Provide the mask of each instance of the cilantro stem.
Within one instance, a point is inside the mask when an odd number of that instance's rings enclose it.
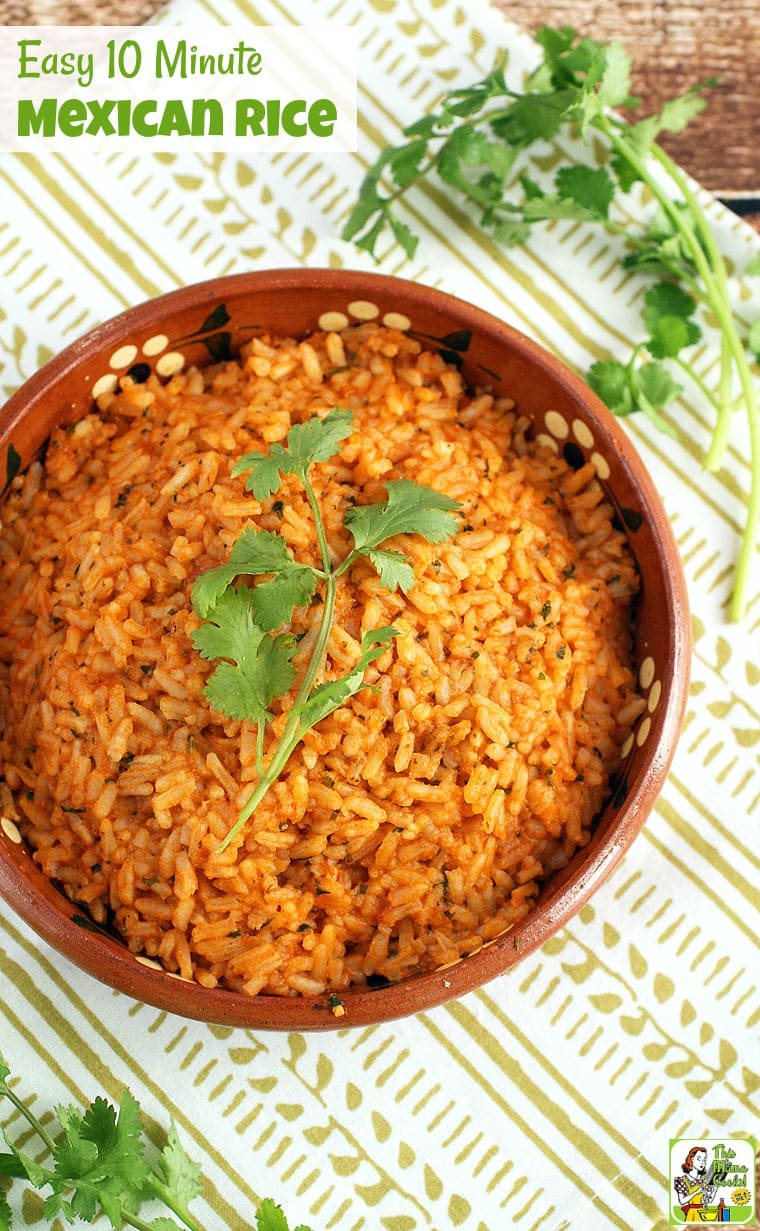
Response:
[[[728,304],[729,300],[728,281],[724,258],[718,248],[712,230],[705,220],[704,214],[697,198],[684,175],[662,147],[655,143],[652,148],[652,155],[659,162],[679,189],[687,205],[705,251],[720,290],[721,298]]]
[[[717,311],[718,302],[723,303],[724,297],[713,276],[714,272],[700,243],[691,228],[685,225],[682,214],[676,204],[650,172],[645,159],[639,156],[631,143],[622,134],[626,127],[621,121],[613,122],[603,115],[596,122],[599,129],[604,132],[617,152],[628,162],[656,199],[682,238],[701,277],[707,296],[707,302]],[[679,187],[684,186],[688,192],[688,186],[677,173],[676,169],[669,159],[663,165]],[[700,206],[692,196],[691,201],[686,200],[692,214],[694,210],[701,214]],[[664,152],[655,144],[651,149],[654,156]]]
[[[271,532],[247,527],[233,545],[228,562],[207,571],[194,581],[193,607],[204,623],[191,636],[202,657],[222,660],[207,681],[203,692],[214,708],[231,717],[257,724],[255,762],[258,780],[217,851],[225,851],[277,779],[306,733],[363,688],[366,669],[384,654],[388,642],[399,633],[390,626],[364,631],[358,658],[346,674],[316,683],[324,667],[335,611],[337,578],[359,554],[367,555],[385,588],[409,590],[415,581],[414,567],[402,551],[382,549],[381,544],[397,535],[415,534],[434,544],[457,533],[456,501],[436,490],[406,479],[386,481],[386,501],[345,508],[342,524],[353,535],[354,547],[341,562],[333,563],[324,520],[309,474],[311,464],[330,460],[353,431],[353,412],[334,407],[322,418],[317,414],[290,427],[285,448],[277,441],[266,454],[257,451],[246,454],[233,466],[233,474],[247,473],[246,487],[260,500],[277,491],[284,473],[299,478],[311,510],[322,569],[295,561],[284,539]],[[282,707],[283,728],[266,766],[264,762],[265,727],[276,718],[270,704],[277,698],[284,698],[297,683],[298,640],[292,629],[294,611],[312,604],[321,600],[321,618],[312,644],[312,630],[304,646],[307,661],[290,710]],[[239,576],[270,577],[252,587],[232,585]],[[323,581],[323,594],[316,595],[317,581]]]
[[[334,575],[336,579],[348,571],[353,564],[361,557],[361,553],[354,548],[336,569]]]
[[[235,823],[220,843],[217,852],[222,853],[253,814],[261,801],[279,777],[304,733],[301,728],[300,712],[309,696],[323,665],[332,624],[336,597],[336,572],[332,566],[324,523],[315,492],[306,472],[298,470],[298,476],[302,483],[314,518],[315,530],[325,577],[321,620],[315,644],[277,747],[268,765],[263,768],[263,723],[258,723],[257,740],[261,739],[262,759],[257,756],[258,783],[240,811]]]
[[[708,386],[705,381],[701,378],[692,365],[680,355],[672,356],[672,361],[677,365],[699,390],[702,396],[715,408],[720,416],[727,408],[726,404],[722,402]]]
[[[255,764],[257,773],[260,779],[264,772],[264,753],[265,723],[260,720],[257,725],[255,752]]]
[[[718,317],[721,328],[721,388],[719,420],[715,431],[712,445],[705,460],[707,470],[715,470],[719,468],[725,450],[731,413],[730,404],[730,366],[732,358],[742,382],[743,391],[746,397],[745,383],[742,379],[742,370],[747,367],[744,348],[738,336],[731,311],[727,272],[724,259],[717,246],[712,230],[706,222],[700,205],[685,176],[661,147],[654,145],[653,155],[666,171],[681,192],[690,212],[698,239],[695,256],[699,253],[702,261],[706,259],[712,278],[706,277],[704,267],[700,268],[706,286],[714,292],[707,301]],[[750,419],[757,413],[754,392],[752,388],[747,408]],[[752,387],[751,376],[747,384]]]
[[[190,1231],[203,1231],[201,1225],[195,1221],[188,1211],[186,1201],[182,1196],[178,1197],[156,1172],[152,1171],[147,1176],[146,1185],[164,1205],[171,1209]],[[60,1145],[48,1132],[23,1099],[16,1095],[3,1075],[0,1079],[0,1097],[5,1096],[14,1106],[42,1141],[53,1159],[58,1160],[60,1156]],[[42,1172],[43,1180],[32,1179],[36,1188],[43,1184],[60,1185],[59,1194],[76,1192],[78,1183],[83,1177],[74,1172],[58,1176],[53,1172]],[[155,1223],[142,1218],[137,1210],[128,1211],[122,1208],[121,1213],[122,1222],[134,1227],[138,1231],[153,1231]],[[23,1178],[26,1174],[26,1165],[19,1155],[12,1154],[4,1157],[19,1159],[21,1170],[10,1173],[16,1178]],[[0,1052],[0,1070],[7,1076],[8,1070],[3,1057]],[[67,1114],[70,1121],[72,1108]],[[141,1158],[142,1146],[137,1157]]]
[[[0,1094],[5,1095],[26,1120],[35,1132],[42,1140],[47,1148],[51,1153],[55,1153],[55,1144],[54,1140],[24,1101],[17,1096],[4,1080],[0,1085]]]
[[[147,1180],[147,1187],[154,1192],[157,1197],[180,1218],[189,1231],[203,1231],[202,1226],[192,1217],[185,1203],[176,1200],[170,1187],[157,1175],[155,1171],[151,1171]],[[145,1228],[149,1231],[153,1230],[153,1224],[142,1221],[144,1220],[134,1221],[140,1217],[136,1215],[125,1215],[125,1220],[130,1222],[141,1231]]]
[[[731,413],[728,362],[729,356],[740,380],[750,435],[750,488],[747,514],[729,608],[730,621],[740,621],[745,614],[752,561],[760,535],[760,412],[744,346],[738,334],[730,306],[726,266],[700,205],[686,178],[661,147],[655,143],[651,152],[682,194],[694,229],[686,225],[681,212],[650,172],[645,162],[619,130],[624,125],[601,116],[597,122],[619,154],[628,161],[653,194],[683,239],[702,281],[705,301],[717,317],[721,332],[721,392],[718,404],[719,417],[705,461],[706,468],[714,470],[719,467],[726,447]]]
[[[325,578],[322,614],[317,640],[296,698],[294,710],[308,698],[323,663],[332,623],[336,595],[335,574],[332,564],[324,523],[318,501],[308,475],[304,472],[300,476],[312,512]]]
[[[753,381],[743,349],[739,342],[739,351],[734,356],[740,379],[749,423],[751,457],[750,468],[751,478],[748,511],[734,583],[729,613],[731,621],[739,621],[745,616],[747,604],[747,594],[753,557],[760,537],[760,420]]]
[[[644,344],[653,359],[637,368],[614,359],[592,365],[590,381],[616,415],[641,410],[662,430],[672,430],[659,412],[678,391],[661,360],[674,360],[716,413],[702,463],[709,473],[722,468],[735,410],[743,402],[749,429],[749,489],[747,509],[728,616],[737,621],[746,609],[750,569],[760,536],[760,399],[751,370],[748,350],[755,350],[756,325],[746,345],[733,311],[728,267],[706,211],[686,176],[657,142],[659,132],[680,132],[705,105],[703,93],[714,81],[704,82],[665,104],[659,113],[633,124],[615,112],[615,107],[637,108],[639,100],[631,97],[630,58],[618,42],[600,43],[569,28],[543,27],[535,35],[545,54],[542,63],[528,76],[523,93],[507,87],[503,71],[507,56],[501,55],[491,73],[472,86],[448,91],[435,114],[425,116],[403,131],[408,144],[382,150],[360,188],[359,200],[341,234],[372,253],[386,223],[411,258],[418,238],[392,211],[396,200],[436,168],[443,183],[483,209],[479,224],[501,243],[514,246],[526,239],[535,223],[556,219],[597,222],[631,246],[623,267],[656,273],[667,280],[647,291],[643,316],[651,335]],[[586,139],[590,129],[603,134],[610,148],[609,171],[597,157],[588,165],[572,158],[556,172],[553,190],[546,191],[525,172],[512,177],[517,156],[539,142],[552,141],[566,124]],[[698,302],[716,318],[721,366],[716,386],[712,389],[678,353],[698,340],[701,331],[691,316]],[[622,208],[617,218],[609,216],[617,188],[626,193],[638,180],[648,189],[660,209],[642,236]],[[523,187],[523,202],[513,203],[509,194],[516,178]],[[386,198],[377,191],[380,183],[389,185]]]
[[[26,1182],[35,1189],[50,1187],[53,1193],[46,1197],[43,1215],[51,1225],[93,1223],[99,1216],[112,1227],[130,1226],[137,1231],[153,1231],[160,1226],[179,1229],[168,1217],[142,1217],[144,1202],[156,1197],[190,1231],[204,1231],[189,1210],[189,1203],[202,1193],[202,1169],[188,1158],[172,1126],[155,1167],[146,1165],[143,1153],[149,1139],[139,1105],[128,1090],[123,1091],[119,1113],[102,1096],[95,1099],[83,1113],[73,1106],[56,1109],[62,1131],[56,1141],[46,1130],[25,1101],[15,1094],[6,1081],[11,1072],[0,1050],[0,1099],[7,1098],[42,1140],[52,1158],[47,1167],[27,1156],[5,1136],[11,1152],[0,1154],[0,1178]],[[260,1201],[254,1222],[259,1231],[265,1227],[288,1231],[289,1224],[282,1210],[270,1197]],[[0,1189],[0,1227],[10,1227],[11,1210]],[[301,1224],[293,1231],[310,1231]],[[88,1152],[93,1146],[97,1152],[94,1158]]]
[[[731,400],[731,385],[732,371],[730,350],[723,339],[721,346],[721,359],[720,392],[717,399],[712,399],[717,410],[717,420],[710,446],[704,458],[705,469],[712,473],[719,469],[726,451],[734,406]]]
[[[123,1222],[137,1229],[137,1231],[153,1231],[154,1224],[151,1222],[142,1218],[136,1214],[123,1213]],[[196,1224],[190,1224],[186,1223],[186,1225],[194,1227],[195,1231],[200,1231]],[[183,1217],[183,1222],[187,1221]]]
[[[690,209],[714,273],[718,293],[712,305],[720,324],[724,346],[730,354],[740,381],[748,423],[750,439],[750,488],[747,515],[729,610],[731,621],[740,621],[746,612],[747,594],[752,562],[760,537],[760,410],[745,348],[737,332],[730,304],[726,265],[696,197],[680,170],[659,146],[654,146],[654,153],[678,187]],[[725,448],[730,407],[726,407],[719,426],[719,451],[710,451],[706,460],[708,468],[717,469]]]
[[[217,853],[223,852],[252,815],[272,785],[276,782],[301,738],[299,718],[294,706],[289,717],[277,748],[258,783],[240,811],[234,824],[219,844]]]

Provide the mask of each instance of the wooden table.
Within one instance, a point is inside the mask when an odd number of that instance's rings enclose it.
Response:
[[[643,111],[654,110],[664,101],[697,82],[717,76],[719,83],[711,93],[710,107],[684,133],[666,138],[662,143],[686,170],[733,208],[749,217],[760,230],[760,122],[754,88],[756,71],[760,63],[760,0],[491,0],[505,15],[531,32],[543,24],[570,25],[597,38],[618,38],[635,58],[634,88],[643,101]],[[0,21],[4,24],[141,24],[159,8],[164,0],[0,0]]]
[[[738,212],[745,214],[760,230],[760,122],[755,78],[760,61],[760,0],[492,0],[505,15],[530,31],[546,25],[569,25],[598,39],[618,38],[634,57],[634,91],[642,100],[641,114],[657,110],[663,102],[699,82],[718,77],[720,83],[709,93],[710,105],[682,134],[663,137],[662,144],[674,158],[700,182]]]

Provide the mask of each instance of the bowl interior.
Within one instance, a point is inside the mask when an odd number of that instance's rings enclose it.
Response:
[[[689,625],[684,581],[672,533],[655,488],[625,434],[590,390],[548,353],[515,330],[473,306],[420,285],[378,275],[321,270],[288,270],[236,276],[180,290],[120,315],[68,348],[23,386],[4,408],[0,422],[0,469],[6,487],[41,447],[55,425],[74,421],[91,410],[94,397],[113,388],[122,374],[143,382],[152,371],[167,379],[188,365],[215,362],[233,356],[244,341],[261,331],[297,337],[314,330],[345,330],[370,319],[407,331],[460,367],[468,384],[512,397],[534,423],[534,433],[576,468],[591,460],[629,540],[642,580],[636,615],[635,652],[639,683],[647,705],[628,743],[609,800],[586,847],[576,853],[568,867],[545,882],[536,908],[520,924],[449,969],[417,976],[395,986],[344,994],[341,1004],[330,998],[255,997],[190,984],[132,956],[120,943],[92,925],[39,871],[10,820],[0,821],[0,893],[43,938],[95,977],[141,1000],[197,1019],[259,1028],[322,1029],[372,1023],[426,1009],[485,983],[543,943],[571,918],[606,877],[639,831],[664,781],[680,728],[688,683]]]

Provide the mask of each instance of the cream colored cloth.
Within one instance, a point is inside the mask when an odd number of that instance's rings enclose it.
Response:
[[[758,584],[744,628],[727,628],[722,620],[748,487],[746,436],[739,415],[725,471],[708,477],[698,468],[710,418],[696,391],[688,387],[673,409],[684,437],[674,444],[639,419],[626,422],[665,500],[683,555],[696,624],[692,692],[683,735],[666,789],[632,850],[591,904],[545,948],[481,991],[419,1017],[372,1029],[306,1037],[221,1029],[172,1017],[102,987],[54,953],[0,903],[0,1041],[15,1071],[44,1108],[130,1087],[149,1115],[165,1126],[172,1115],[190,1154],[202,1164],[209,1185],[196,1217],[207,1229],[250,1227],[259,1196],[281,1200],[292,1223],[333,1231],[499,1231],[509,1225],[544,1231],[662,1228],[673,1196],[668,1179],[669,1137],[747,1135],[758,1123],[760,997],[757,973],[759,754]],[[532,62],[534,46],[484,4],[441,0],[256,0],[176,0],[165,21],[284,24],[326,20],[354,24],[361,48],[359,156],[114,155],[104,159],[0,156],[0,385],[7,394],[56,350],[122,308],[187,282],[260,266],[375,266],[339,236],[366,164],[452,85],[469,83],[488,69],[497,46],[509,46],[515,71]],[[626,356],[645,283],[619,274],[620,247],[604,233],[561,222],[540,230],[521,249],[500,250],[434,186],[409,195],[407,218],[423,235],[413,261],[389,243],[380,245],[381,269],[452,291],[502,316],[584,371],[595,357]],[[732,287],[741,318],[751,320],[749,285],[740,273],[758,249],[757,237],[714,202],[709,214],[736,271]],[[709,331],[697,363],[705,381],[717,381],[718,351]]]

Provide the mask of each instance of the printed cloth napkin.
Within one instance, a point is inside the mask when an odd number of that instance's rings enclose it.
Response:
[[[380,1027],[308,1036],[233,1030],[179,1019],[105,988],[61,958],[0,903],[0,1045],[39,1110],[131,1089],[148,1115],[165,1127],[170,1118],[207,1179],[196,1217],[206,1229],[251,1227],[259,1198],[272,1195],[295,1224],[338,1231],[499,1231],[509,1224],[544,1231],[662,1228],[669,1222],[669,1138],[733,1139],[756,1131],[760,1078],[757,936],[760,724],[757,659],[760,587],[743,627],[726,626],[724,613],[749,487],[748,449],[739,415],[724,471],[708,477],[698,466],[710,418],[693,387],[678,399],[679,440],[671,442],[639,418],[626,421],[663,497],[681,547],[694,615],[695,646],[690,704],[669,781],[640,837],[603,889],[552,942],[482,990],[425,1014]],[[497,47],[508,47],[516,77],[535,61],[535,45],[480,0],[216,0],[176,0],[160,17],[168,23],[305,24],[327,20],[354,25],[360,50],[359,155],[109,154],[96,158],[28,155],[0,156],[0,390],[7,395],[53,352],[126,306],[193,281],[248,269],[290,265],[376,267],[339,236],[367,163],[451,86],[470,83],[489,70]],[[388,241],[379,268],[454,292],[505,318],[584,372],[594,359],[626,354],[637,324],[645,281],[620,273],[620,247],[602,231],[558,221],[517,249],[500,249],[434,187],[409,195],[408,218],[423,236],[412,261]],[[750,318],[749,290],[740,273],[758,250],[754,233],[703,194],[722,247],[731,257],[738,314]],[[716,380],[719,352],[708,333],[697,360],[704,381]],[[42,1227],[41,1205],[26,1201],[18,1225]],[[0,1124],[9,1124],[11,1107],[0,1103]]]

